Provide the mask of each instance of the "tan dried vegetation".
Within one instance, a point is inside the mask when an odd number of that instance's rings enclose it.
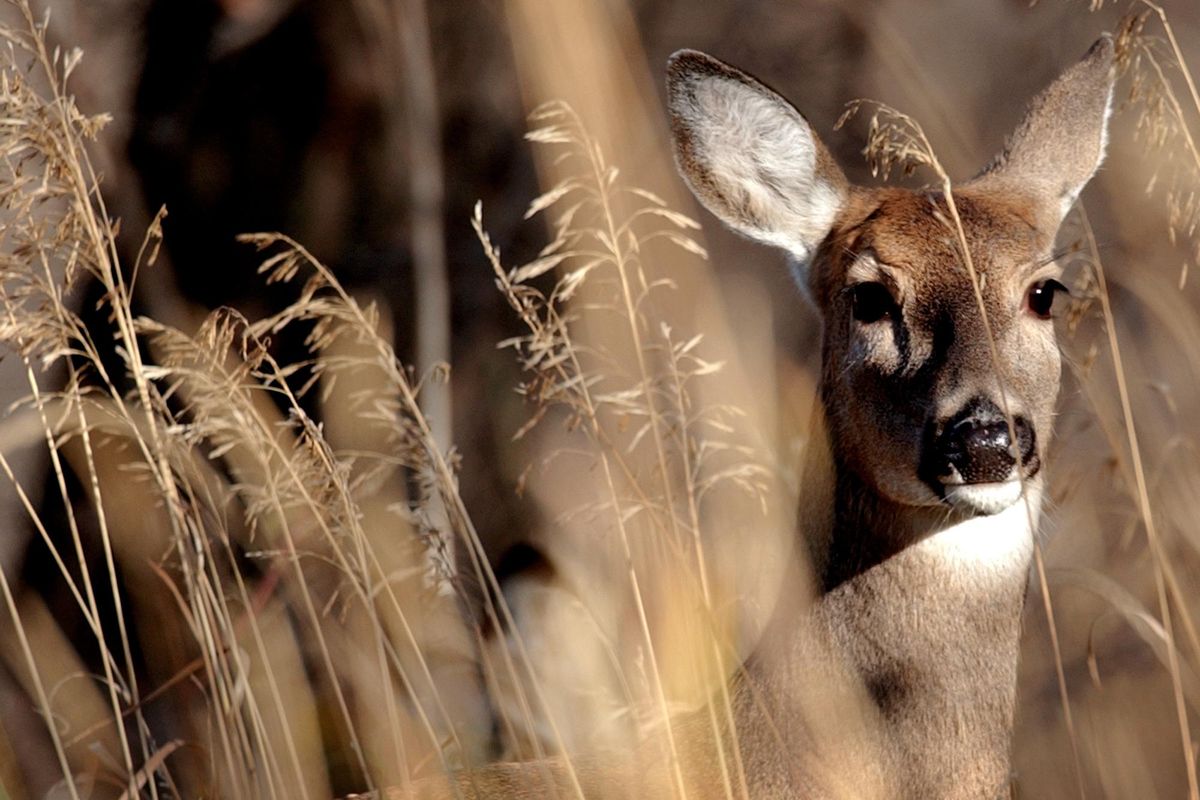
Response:
[[[40,718],[62,779],[54,797],[332,798],[336,786],[403,787],[423,775],[480,765],[493,756],[491,696],[507,758],[565,757],[649,740],[664,753],[681,790],[688,765],[667,721],[683,709],[702,709],[715,730],[730,719],[726,687],[780,593],[780,565],[790,556],[794,409],[774,409],[773,355],[746,356],[722,313],[696,222],[684,214],[661,138],[642,77],[616,58],[622,25],[590,3],[510,4],[511,29],[531,98],[569,97],[537,108],[530,135],[548,189],[528,210],[549,218],[550,241],[533,263],[508,267],[487,236],[484,208],[472,220],[483,245],[477,269],[487,269],[527,332],[503,345],[520,363],[530,422],[515,432],[540,454],[520,486],[548,512],[548,551],[567,566],[548,633],[523,631],[505,603],[457,484],[455,450],[440,442],[419,401],[422,390],[445,380],[439,369],[418,376],[394,356],[389,321],[368,298],[353,297],[301,244],[271,233],[245,237],[264,252],[262,280],[296,283],[296,300],[281,313],[254,321],[226,309],[190,324],[132,315],[133,284],[155,266],[163,227],[156,218],[137,263],[122,265],[91,150],[106,120],[80,113],[67,85],[87,55],[50,48],[44,21],[18,0],[22,24],[4,29],[0,98],[0,340],[29,378],[29,398],[6,413],[0,436],[45,440],[66,528],[55,531],[18,486],[34,528],[87,623],[86,641],[70,641],[43,601],[0,571],[0,656]],[[1143,248],[1183,263],[1170,280],[1122,278],[1120,304],[1111,296],[1106,251],[1081,204],[1067,247],[1077,297],[1066,319],[1071,390],[1052,473],[1053,518],[1067,543],[1039,551],[1023,659],[1025,687],[1015,748],[1017,796],[1198,797],[1192,724],[1200,696],[1195,580],[1200,567],[1200,466],[1192,429],[1200,409],[1200,340],[1188,273],[1198,250],[1200,97],[1167,14],[1143,1],[1120,29],[1127,117],[1150,157],[1134,167],[1148,193],[1137,202],[1166,208],[1160,236],[1179,248]],[[868,153],[881,168],[918,169],[948,188],[949,180],[916,121],[882,106],[872,121]],[[87,330],[67,299],[85,275],[103,284],[109,329]],[[0,717],[0,796],[26,797],[11,738],[20,732],[8,713]],[[303,330],[312,356],[302,364],[277,363],[268,342],[285,329]],[[726,795],[743,796],[743,762],[736,748],[719,754]],[[571,81],[596,65],[589,95],[570,96]],[[37,376],[53,367],[68,376],[62,387],[46,392]],[[529,652],[544,639],[572,643],[567,653]],[[807,588],[787,586],[781,602],[805,603]],[[117,362],[102,356],[101,335],[114,340]],[[620,124],[603,113],[616,102],[625,110]],[[0,470],[15,480],[1,447]],[[623,152],[640,154],[621,172]]]

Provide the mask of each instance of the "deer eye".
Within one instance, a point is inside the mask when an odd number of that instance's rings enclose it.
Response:
[[[1055,298],[1059,292],[1069,294],[1067,288],[1057,280],[1049,279],[1034,283],[1027,292],[1026,305],[1030,313],[1041,319],[1050,319]]]
[[[850,286],[852,312],[855,319],[863,323],[873,323],[891,314],[895,307],[895,303],[890,292],[881,282],[864,282]]]

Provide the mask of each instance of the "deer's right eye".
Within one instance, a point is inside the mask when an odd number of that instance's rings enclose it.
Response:
[[[889,290],[880,282],[863,282],[850,287],[852,312],[855,319],[863,323],[872,323],[878,321],[891,314],[895,307],[895,303]]]

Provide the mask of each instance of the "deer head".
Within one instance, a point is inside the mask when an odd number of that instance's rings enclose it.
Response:
[[[823,317],[823,399],[835,462],[891,503],[913,507],[948,506],[967,516],[995,514],[1016,502],[1024,485],[1038,484],[1060,379],[1060,358],[1051,316],[1062,270],[1053,259],[1054,240],[1061,221],[1103,158],[1113,85],[1113,42],[1107,36],[1035,99],[1004,150],[978,176],[954,189],[953,196],[978,279],[979,296],[965,266],[941,192],[852,186],[803,116],[778,94],[747,74],[702,53],[684,50],[672,56],[668,71],[669,106],[678,166],[695,194],[712,213],[741,234],[787,251],[796,275]]]

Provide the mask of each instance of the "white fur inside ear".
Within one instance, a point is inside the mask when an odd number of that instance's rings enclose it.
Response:
[[[720,198],[706,198],[702,189],[697,192],[713,212],[741,233],[789,251],[801,264],[806,264],[829,230],[843,202],[842,190],[819,176],[817,144],[807,122],[784,101],[764,90],[723,77],[706,77],[695,83],[687,120],[696,150],[695,157]]]

